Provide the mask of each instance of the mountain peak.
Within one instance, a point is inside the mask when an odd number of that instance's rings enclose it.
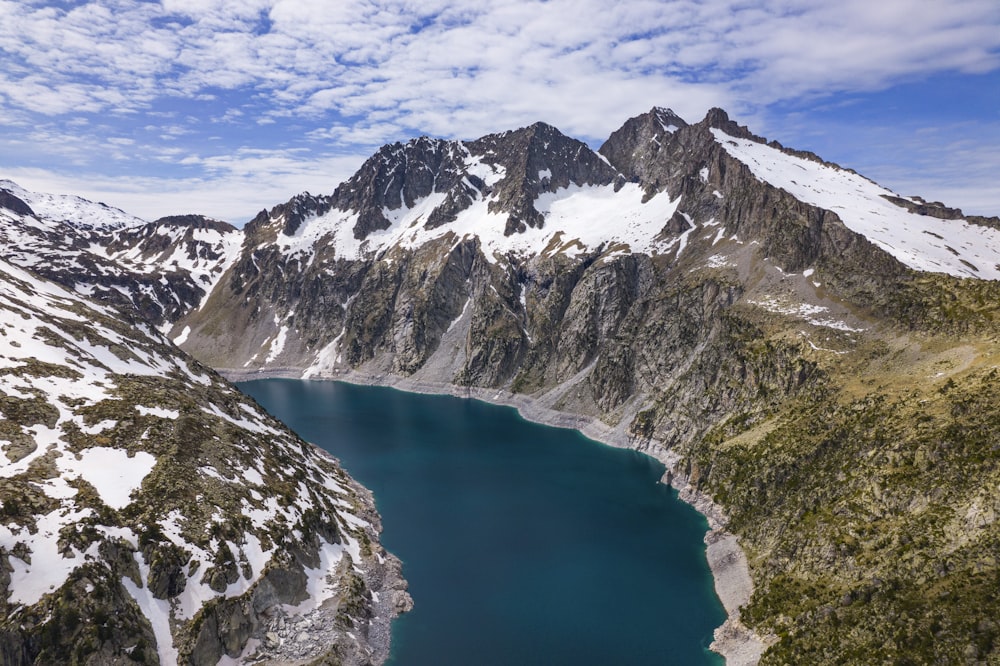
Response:
[[[538,122],[530,126],[510,132],[488,135],[466,145],[472,154],[483,156],[483,161],[496,166],[504,175],[493,188],[488,210],[493,213],[506,212],[508,217],[504,232],[505,236],[523,232],[528,228],[541,228],[544,224],[544,217],[533,205],[540,194],[575,185],[607,185],[615,182],[619,175],[615,169],[584,143],[566,135],[557,128],[546,123]]]
[[[655,180],[648,177],[653,170],[662,168],[664,160],[661,151],[666,144],[670,142],[675,133],[690,125],[670,109],[665,107],[653,107],[650,111],[628,119],[619,129],[612,133],[606,142],[597,151],[602,155],[629,180],[638,181],[648,181]]]
[[[666,107],[653,107],[649,113],[659,122],[665,131],[672,132],[687,126],[689,124],[671,109]]]
[[[563,137],[567,136],[556,127],[548,123],[541,121],[537,121],[526,128],[532,132],[533,136],[550,137]]]
[[[8,190],[0,187],[0,208],[4,208],[13,212],[19,215],[25,215],[34,216],[34,212],[28,204]]]
[[[709,128],[713,128],[721,130],[731,136],[763,142],[762,138],[755,135],[745,126],[741,126],[731,119],[726,111],[717,107],[713,107],[708,112],[703,120],[700,124]]]
[[[403,144],[399,142],[383,146],[349,179],[337,187],[331,198],[331,207],[344,211],[354,211],[359,215],[352,232],[357,240],[363,240],[371,233],[389,228],[391,223],[384,212],[413,207],[417,202],[433,193],[447,192],[461,182],[463,170],[460,163],[466,152],[458,142],[426,137],[420,137]]]

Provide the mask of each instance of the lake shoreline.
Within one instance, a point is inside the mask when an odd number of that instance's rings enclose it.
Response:
[[[746,557],[735,536],[725,530],[727,519],[721,507],[691,486],[680,464],[680,457],[654,440],[638,442],[594,417],[572,414],[545,407],[531,397],[502,390],[459,386],[445,383],[421,381],[389,374],[372,375],[356,371],[342,371],[335,374],[308,377],[309,380],[336,381],[359,385],[390,387],[413,393],[444,395],[474,399],[493,404],[514,407],[525,420],[546,425],[577,430],[590,439],[618,448],[635,450],[650,456],[667,466],[662,482],[675,488],[680,498],[706,517],[710,530],[705,534],[706,556],[713,578],[716,592],[727,614],[725,622],[715,630],[711,649],[724,657],[727,666],[755,666],[769,643],[744,625],[740,619],[740,609],[749,599],[754,589]],[[224,376],[233,382],[278,378],[302,380],[303,368],[272,368],[264,370],[217,369]]]

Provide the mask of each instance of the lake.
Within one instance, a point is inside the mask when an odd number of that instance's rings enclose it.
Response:
[[[242,383],[238,386],[303,437],[338,456],[349,473],[373,491],[383,520],[382,544],[402,559],[415,608],[393,622],[392,666],[502,665],[723,664],[722,658],[707,650],[714,630],[726,617],[714,590],[702,540],[708,525],[703,517],[676,497],[676,492],[658,482],[664,470],[662,464],[637,452],[612,448],[589,440],[575,431],[525,422],[514,409],[456,397],[413,394],[392,389],[328,382],[270,379]]]

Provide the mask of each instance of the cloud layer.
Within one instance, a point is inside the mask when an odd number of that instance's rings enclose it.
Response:
[[[494,0],[489,3],[445,0],[187,0],[44,3],[0,0],[0,148],[7,156],[1,166],[146,178],[194,179],[234,188],[250,176],[266,178],[270,164],[287,158],[329,169],[331,163],[360,159],[378,144],[421,134],[467,138],[543,119],[580,138],[597,143],[627,117],[661,103],[696,121],[710,106],[722,106],[743,120],[767,123],[770,105],[879,89],[943,72],[972,76],[1000,70],[1000,5],[993,0],[894,0],[817,3],[812,0],[635,0],[611,3],[594,0]]]

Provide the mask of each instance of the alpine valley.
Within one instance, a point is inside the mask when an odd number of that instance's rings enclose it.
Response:
[[[192,214],[147,223],[100,204],[36,193],[0,181],[0,389],[3,519],[0,529],[0,584],[4,601],[0,648],[5,663],[216,663],[223,655],[377,663],[386,658],[388,618],[409,605],[396,561],[378,545],[379,520],[370,497],[331,461],[289,432],[223,379],[277,376],[338,379],[465,395],[518,406],[528,418],[579,428],[596,439],[646,452],[668,465],[666,479],[711,520],[708,554],[729,618],[713,644],[733,664],[997,663],[1000,659],[1000,311],[1000,219],[976,217],[914,196],[900,196],[845,168],[756,136],[716,108],[695,125],[657,107],[624,123],[597,151],[543,123],[463,142],[424,138],[385,146],[330,195],[301,194],[260,214],[242,229]],[[330,654],[277,654],[275,631],[293,605],[301,614],[327,613]]]

